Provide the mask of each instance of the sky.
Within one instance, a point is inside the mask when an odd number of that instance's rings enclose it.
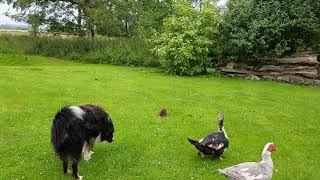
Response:
[[[5,17],[5,13],[9,10],[9,11],[15,13],[13,12],[17,12],[14,10],[9,6],[5,4],[1,3],[0,4],[0,25],[3,24],[14,24],[21,25],[25,23],[17,22],[15,21],[6,16]]]
[[[222,6],[226,4],[227,0],[220,0],[218,3],[219,6]]]
[[[11,19],[4,14],[8,11],[11,13],[15,13],[16,11],[12,8],[6,4],[2,3],[0,3],[0,25],[3,24],[10,24],[21,25],[25,25],[25,23],[17,22]],[[228,0],[219,0],[221,1],[217,4],[221,5],[226,4],[224,3]]]

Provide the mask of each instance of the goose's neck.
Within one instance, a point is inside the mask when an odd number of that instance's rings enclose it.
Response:
[[[273,162],[271,156],[271,152],[267,151],[267,147],[266,149],[265,147],[262,153],[262,162],[266,163],[270,166],[273,167]]]
[[[223,126],[219,126],[219,131],[224,133],[225,136],[228,140],[228,137],[226,132]]]
[[[224,128],[223,121],[224,123],[224,117],[222,113],[220,113],[218,117],[218,124],[219,128],[218,131],[223,132],[225,137],[228,139],[227,133],[226,132]]]

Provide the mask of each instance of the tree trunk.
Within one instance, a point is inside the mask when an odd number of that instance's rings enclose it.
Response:
[[[39,33],[39,26],[38,25],[34,25],[33,23],[32,28],[32,35],[37,36]]]
[[[80,7],[79,6],[78,4],[78,16],[77,20],[78,26],[78,32],[77,32],[80,37],[82,37],[86,34],[84,32],[83,34],[82,25],[82,11]]]
[[[202,73],[207,74],[207,69],[204,65],[202,72]]]
[[[86,23],[87,31],[88,35],[92,38],[96,37],[95,36],[95,26],[93,17],[91,17],[90,10],[90,2],[91,4],[90,0],[84,0],[86,1],[82,4],[81,5],[82,12],[83,12]],[[93,8],[92,6],[91,8]]]
[[[129,36],[129,7],[128,0],[124,1],[126,2],[126,6],[127,12],[125,19],[125,26],[126,36]]]
[[[91,38],[93,39],[95,36],[95,32],[94,27],[91,23],[90,30]]]
[[[128,17],[126,15],[125,26],[126,35],[129,36],[128,23]]]

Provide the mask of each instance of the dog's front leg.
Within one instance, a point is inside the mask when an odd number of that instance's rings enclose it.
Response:
[[[91,159],[91,155],[94,153],[91,151],[92,147],[91,143],[89,143],[86,141],[85,140],[82,151],[83,152],[83,156],[84,160],[88,161],[89,160]]]

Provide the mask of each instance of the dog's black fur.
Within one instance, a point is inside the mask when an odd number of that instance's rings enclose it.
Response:
[[[70,106],[66,106],[57,112],[53,121],[51,132],[51,140],[54,150],[59,156],[63,163],[63,170],[64,174],[67,174],[68,160],[72,160],[72,175],[77,179],[79,178],[78,173],[78,163],[80,159],[82,150],[85,142],[89,144],[91,149],[93,146],[93,142],[95,138],[97,138],[100,133],[101,142],[105,140],[109,142],[113,141],[114,126],[110,117],[101,107],[93,105],[87,104],[88,105],[77,106],[82,110],[82,114],[78,115],[74,112]]]

